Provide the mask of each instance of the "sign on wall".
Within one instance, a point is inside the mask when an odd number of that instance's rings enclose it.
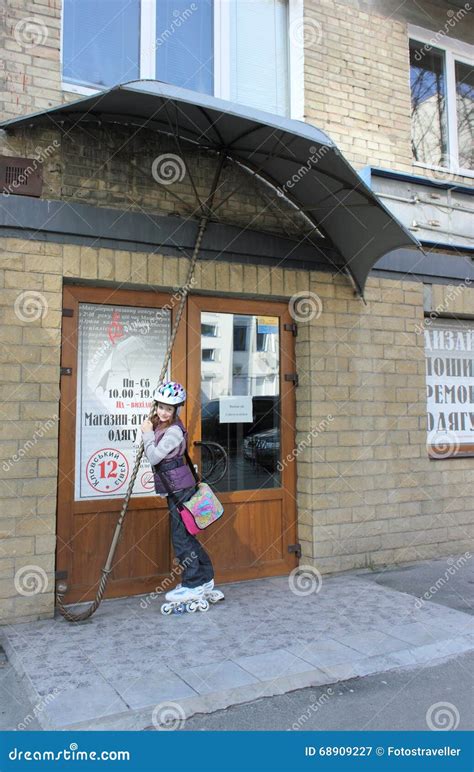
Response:
[[[141,437],[140,425],[150,412],[153,391],[157,385],[169,338],[170,314],[169,309],[160,309],[80,303],[79,310],[75,477],[75,500],[122,497],[126,494]],[[154,493],[153,476],[149,462],[143,453],[132,496]]]
[[[428,450],[431,457],[442,458],[458,455],[474,454],[474,324],[455,320],[437,320],[426,322],[425,337],[426,362]]]

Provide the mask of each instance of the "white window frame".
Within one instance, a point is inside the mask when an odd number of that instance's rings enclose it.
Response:
[[[448,155],[452,163],[450,168],[437,166],[416,161],[412,161],[414,165],[421,168],[430,169],[443,172],[448,172],[463,176],[474,178],[474,171],[463,167],[459,166],[459,158],[455,69],[455,61],[471,65],[474,58],[474,46],[459,40],[452,39],[445,35],[438,41],[437,33],[418,26],[408,24],[408,39],[417,41],[443,51],[445,59],[447,128],[448,138]]]
[[[304,44],[289,38],[289,30],[294,26],[303,25],[304,9],[304,0],[288,0],[288,78],[290,119],[304,120]],[[230,12],[227,0],[214,0],[214,97],[226,100],[230,100]],[[156,0],[140,0],[140,52],[139,79],[155,79],[155,52]],[[70,83],[62,78],[63,65],[64,16],[62,12],[61,17],[61,34],[60,47],[61,87],[63,91],[86,96],[100,93],[101,89]]]

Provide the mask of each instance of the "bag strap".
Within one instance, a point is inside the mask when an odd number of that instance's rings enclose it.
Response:
[[[194,465],[191,458],[190,457],[187,448],[185,448],[184,454],[192,472],[197,484],[200,484],[201,480],[195,469]]]

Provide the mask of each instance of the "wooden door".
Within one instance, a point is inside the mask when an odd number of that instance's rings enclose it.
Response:
[[[124,437],[114,432],[128,431],[121,423],[116,427],[97,427],[97,450],[112,449],[121,453],[118,470],[112,469],[113,459],[90,453],[91,448],[80,448],[78,433],[83,431],[82,425],[77,426],[78,402],[83,396],[85,378],[78,384],[79,364],[91,368],[102,363],[107,367],[107,359],[120,337],[105,336],[103,348],[85,351],[79,324],[82,316],[89,319],[88,328],[94,327],[94,315],[86,317],[85,310],[110,318],[111,333],[121,332],[117,327],[127,310],[133,315],[121,337],[126,345],[130,338],[142,334],[144,344],[149,341],[141,322],[149,317],[148,330],[153,329],[153,319],[159,318],[159,329],[170,329],[179,301],[163,293],[70,286],[64,287],[63,298],[58,504],[57,576],[65,578],[69,589],[63,600],[68,603],[94,599],[107,555],[133,466],[132,458],[124,458],[133,444],[132,434]],[[150,592],[169,576],[172,565],[166,500],[153,495],[138,495],[134,493],[131,498],[107,586],[106,597],[118,597]],[[184,313],[172,352],[171,369],[173,379],[186,382],[186,359],[185,355],[186,317]],[[96,491],[99,474],[104,471],[104,486],[109,481],[120,484],[116,494],[109,498],[105,489]],[[159,375],[165,342],[157,341],[157,365]],[[88,411],[87,421],[93,420],[91,416],[104,416],[108,411],[106,404],[103,411]],[[123,466],[129,475],[122,481],[118,475]],[[78,490],[78,478],[82,475],[85,491]],[[148,408],[132,409],[138,414],[148,414]],[[103,387],[107,388],[106,373],[101,378]],[[100,495],[88,500],[88,489],[91,493]],[[115,415],[123,415],[124,410],[119,407]],[[136,404],[141,405],[139,388]],[[149,350],[145,348],[142,356],[149,356]],[[125,387],[124,392],[128,399],[129,390]]]

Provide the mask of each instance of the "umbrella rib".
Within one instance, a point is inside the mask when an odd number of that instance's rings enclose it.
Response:
[[[181,157],[185,165],[187,171],[189,175],[192,187],[201,212],[205,211],[204,210],[203,203],[199,195],[194,179],[193,175],[192,175],[184,153],[183,152],[179,139],[179,134],[178,111],[175,104],[176,112],[176,127],[173,132],[173,136]],[[168,112],[167,106],[165,103],[165,110],[169,125],[171,131],[173,128],[170,116]]]

